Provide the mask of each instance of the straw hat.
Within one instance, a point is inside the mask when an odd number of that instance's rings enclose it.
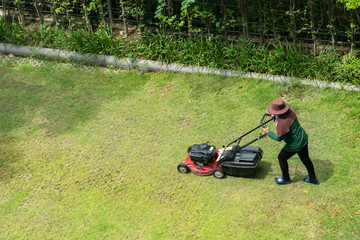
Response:
[[[282,99],[274,99],[270,105],[269,105],[267,109],[270,114],[279,115],[286,113],[289,110],[290,106],[290,105],[285,103]]]

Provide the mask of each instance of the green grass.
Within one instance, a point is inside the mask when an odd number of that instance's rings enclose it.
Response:
[[[95,67],[85,69],[79,65],[13,58],[7,61],[0,57],[0,239],[359,239],[360,229],[360,122],[360,93],[327,88],[321,89],[293,84],[288,85],[253,79],[229,78],[212,75],[195,75],[164,72],[140,74],[136,71],[112,71]],[[303,183],[301,179],[307,174],[298,157],[293,157],[289,163],[293,184],[278,187],[272,180],[281,173],[276,158],[283,144],[264,138],[254,144],[264,149],[264,156],[254,176],[250,178],[229,177],[222,179],[177,173],[176,166],[185,160],[187,147],[193,144],[208,141],[219,148],[256,126],[271,100],[282,96],[297,111],[300,122],[310,136],[309,149],[321,185],[317,186]],[[261,130],[243,141],[257,137]]]

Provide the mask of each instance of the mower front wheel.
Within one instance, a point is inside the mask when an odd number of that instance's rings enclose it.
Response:
[[[181,173],[186,173],[190,172],[190,170],[186,164],[182,163],[181,163],[177,166],[177,170]]]
[[[225,177],[225,171],[224,173],[223,169],[219,168],[215,168],[213,171],[213,176],[218,179],[221,179]]]

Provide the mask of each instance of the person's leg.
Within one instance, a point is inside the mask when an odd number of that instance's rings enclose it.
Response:
[[[296,153],[294,152],[287,152],[286,150],[282,149],[279,154],[278,157],[280,168],[282,172],[282,176],[285,181],[286,181],[290,180],[289,171],[288,162],[286,161]]]
[[[308,144],[306,144],[306,145],[298,154],[302,162],[305,166],[308,172],[309,176],[309,180],[312,182],[317,181],[316,176],[313,164],[310,158],[309,159]]]

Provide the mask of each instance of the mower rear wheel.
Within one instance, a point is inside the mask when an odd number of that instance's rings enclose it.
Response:
[[[177,170],[181,173],[186,173],[190,172],[190,170],[186,164],[182,163],[181,163],[177,166]]]
[[[213,176],[218,179],[221,179],[225,177],[225,172],[220,168],[215,168],[213,171]]]

